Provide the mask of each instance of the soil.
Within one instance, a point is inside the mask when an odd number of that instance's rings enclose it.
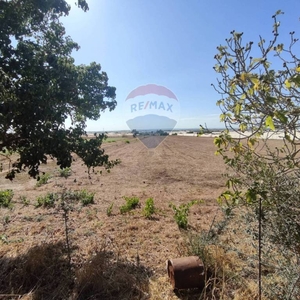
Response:
[[[25,253],[34,246],[46,243],[57,243],[65,240],[64,221],[61,212],[54,208],[35,208],[36,198],[49,192],[60,192],[64,189],[77,190],[85,189],[95,194],[95,204],[83,207],[76,206],[70,213],[69,224],[70,243],[75,250],[72,257],[73,263],[79,265],[83,264],[95,253],[104,247],[116,253],[125,260],[141,265],[150,270],[153,277],[160,278],[167,276],[165,265],[167,259],[180,257],[186,253],[186,232],[179,229],[174,219],[174,212],[168,205],[173,202],[176,206],[195,200],[203,200],[202,204],[192,205],[189,216],[189,229],[195,231],[207,229],[219,211],[216,199],[225,188],[225,179],[223,175],[226,171],[221,157],[214,154],[215,148],[212,138],[204,138],[177,136],[168,136],[159,146],[153,149],[146,148],[143,143],[136,139],[129,139],[129,143],[122,140],[104,144],[104,148],[111,159],[120,159],[121,163],[113,168],[110,173],[103,171],[102,175],[96,172],[88,176],[87,169],[77,157],[72,166],[72,175],[66,179],[60,177],[55,161],[49,159],[48,164],[40,166],[42,171],[50,173],[52,177],[47,184],[37,187],[35,179],[30,179],[26,173],[18,174],[13,183],[4,178],[6,172],[1,172],[0,189],[13,189],[14,196],[14,209],[0,209],[0,235],[5,241],[0,248],[0,257],[15,257]],[[142,205],[131,213],[121,214],[119,208],[126,203],[122,196],[139,198]],[[154,199],[156,213],[152,219],[147,219],[142,215],[146,200],[150,197]],[[26,197],[32,205],[26,206],[20,200],[21,195]],[[107,216],[107,209],[113,202],[112,215]],[[8,167],[3,159],[4,169]]]

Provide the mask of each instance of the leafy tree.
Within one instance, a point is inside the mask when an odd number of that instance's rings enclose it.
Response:
[[[105,109],[113,110],[116,105],[115,96],[115,88],[108,85],[108,77],[99,64],[93,62],[88,65],[76,65],[71,55],[73,50],[79,50],[79,45],[65,34],[65,29],[59,18],[68,15],[70,7],[65,0],[45,0],[41,1],[33,0],[0,0],[0,139],[0,150],[5,154],[15,152],[20,156],[12,165],[6,178],[12,179],[19,170],[27,168],[30,176],[36,177],[39,173],[39,167],[41,163],[46,163],[49,156],[57,159],[57,164],[62,168],[70,167],[72,160],[72,153],[77,153],[89,169],[96,166],[105,166],[109,168],[114,165],[115,161],[110,161],[101,146],[104,135],[97,135],[92,139],[84,138],[87,119],[97,120]],[[85,0],[78,0],[77,6],[86,11],[88,6]],[[65,124],[67,118],[71,119],[71,126],[66,129]]]
[[[214,88],[221,95],[221,99],[217,102],[222,111],[221,118],[227,129],[215,139],[215,143],[218,148],[217,153],[221,154],[226,164],[235,171],[229,175],[227,183],[228,189],[221,195],[220,200],[226,208],[226,212],[231,212],[234,208],[243,205],[251,210],[258,216],[259,261],[261,269],[261,253],[263,243],[283,248],[281,255],[287,254],[286,250],[295,255],[299,263],[300,247],[300,187],[299,183],[300,177],[300,137],[299,133],[300,119],[300,60],[294,50],[297,40],[294,32],[290,32],[290,44],[285,45],[279,41],[279,31],[280,23],[277,19],[282,12],[278,11],[273,17],[273,37],[268,43],[260,36],[257,48],[253,42],[243,43],[243,33],[232,31],[230,39],[226,39],[226,45],[217,47],[218,53],[215,57],[217,62],[214,69],[221,76]],[[293,299],[299,297],[299,275],[295,275],[292,279],[288,279],[290,286],[290,294],[285,289],[281,295],[289,295]],[[280,141],[271,143],[270,138],[280,136]],[[234,139],[233,132],[239,137]],[[294,264],[290,259],[290,265]]]
[[[136,138],[139,133],[136,129],[134,129],[130,132],[132,133],[134,138]]]

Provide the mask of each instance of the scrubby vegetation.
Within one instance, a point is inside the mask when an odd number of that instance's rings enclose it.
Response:
[[[107,138],[103,133],[87,138],[85,129],[87,118],[97,120],[105,109],[115,109],[115,88],[108,86],[107,75],[97,63],[76,66],[70,53],[80,47],[67,36],[58,17],[68,14],[70,9],[66,1],[1,1],[3,17],[7,22],[3,23],[0,36],[0,76],[1,126],[0,149],[3,153],[0,171],[4,170],[3,163],[8,161],[6,177],[17,182],[13,189],[4,188],[0,192],[1,224],[0,243],[0,297],[11,299],[231,299],[239,300],[266,299],[300,300],[300,187],[299,125],[300,121],[300,60],[293,50],[297,41],[291,31],[291,44],[286,46],[278,41],[281,10],[274,15],[273,38],[268,44],[261,36],[256,50],[253,42],[243,43],[243,34],[233,31],[225,46],[219,46],[214,69],[220,75],[215,90],[222,96],[218,103],[222,111],[221,118],[227,129],[214,139],[214,144],[228,169],[225,175],[226,187],[221,184],[220,165],[212,171],[213,160],[209,153],[196,151],[187,158],[191,148],[182,143],[182,151],[165,144],[158,156],[124,138]],[[203,261],[205,268],[205,286],[203,290],[172,291],[164,267],[166,258],[197,254]],[[103,141],[112,149],[136,149],[124,165],[130,170],[114,177],[109,172],[120,160],[110,160],[101,147]],[[207,160],[209,165],[204,176],[197,180],[200,170],[193,167],[201,160]],[[197,205],[200,201],[187,201],[204,193],[209,204]],[[273,54],[283,64],[281,69],[272,69]],[[40,171],[41,165],[52,160],[55,167]],[[158,130],[144,135],[168,136],[168,132]],[[36,183],[23,178],[25,168],[30,176],[37,179]],[[69,115],[72,120],[72,128],[66,129],[64,122]],[[269,138],[276,134],[282,139],[276,144],[271,143]],[[84,0],[79,0],[77,5],[86,11],[88,7]],[[223,193],[216,200],[213,193],[222,189]],[[53,172],[69,180],[58,178],[51,180]],[[108,170],[107,178],[101,178],[103,168]],[[143,134],[136,130],[132,130],[133,138]],[[70,164],[78,167],[76,178]],[[210,133],[205,125],[199,134]],[[80,166],[81,162],[87,167],[86,175]],[[168,138],[178,141],[179,137],[174,134]],[[115,204],[120,213],[112,214]],[[146,171],[138,169],[142,163]],[[125,193],[136,195],[119,197]],[[238,134],[238,138],[233,137],[233,130]],[[205,208],[207,220],[202,217]],[[260,57],[252,57],[252,51]],[[75,155],[80,162],[76,166]],[[187,168],[190,159],[193,163]]]
[[[122,215],[123,214],[129,212],[133,210],[140,205],[139,204],[140,201],[138,197],[127,197],[125,196],[123,197],[126,202],[126,204],[120,207],[120,211]]]
[[[230,38],[226,40],[226,46],[219,46],[215,58],[217,62],[214,69],[221,76],[215,88],[222,97],[218,102],[222,112],[221,118],[224,122],[227,130],[214,140],[218,149],[216,153],[223,157],[225,164],[233,170],[227,176],[227,190],[219,197],[219,201],[234,224],[242,211],[244,215],[243,218],[247,220],[244,245],[249,237],[256,246],[247,248],[255,253],[252,257],[257,275],[257,294],[259,299],[266,297],[270,299],[298,299],[300,295],[300,269],[298,264],[300,257],[300,240],[299,189],[299,125],[300,75],[299,58],[295,49],[297,40],[294,36],[294,32],[290,32],[290,45],[285,45],[279,41],[279,33],[280,23],[278,19],[282,13],[279,9],[273,17],[273,38],[267,44],[261,36],[256,50],[253,42],[243,43],[242,39],[243,33],[232,31]],[[281,143],[275,147],[270,147],[268,140],[274,136],[280,137]],[[281,67],[275,69],[272,64],[277,58]],[[259,51],[259,58],[252,57],[254,51]],[[233,138],[233,131],[238,132],[240,138]]]
[[[6,189],[8,190],[4,190],[0,191],[0,207],[3,207],[8,208],[12,206],[11,200],[12,202],[13,194],[14,194],[12,190]]]
[[[178,206],[175,205],[171,203],[170,206],[173,209],[174,213],[174,218],[179,228],[183,229],[187,229],[188,227],[188,217],[190,209],[190,207],[197,203],[199,203],[200,202],[195,200],[190,202],[182,204],[181,204]]]

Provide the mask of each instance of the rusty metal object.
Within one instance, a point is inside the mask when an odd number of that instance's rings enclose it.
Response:
[[[199,288],[203,288],[205,284],[204,266],[202,260],[197,256],[189,256],[191,257],[186,257],[168,260],[166,262],[168,275],[170,279],[173,289],[178,289]]]

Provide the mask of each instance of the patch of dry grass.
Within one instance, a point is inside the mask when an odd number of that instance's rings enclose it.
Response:
[[[151,275],[151,271],[138,263],[138,259],[135,264],[118,258],[113,252],[103,250],[95,255],[80,268],[76,272],[76,299],[80,300],[93,299],[149,299],[149,278]]]
[[[221,224],[222,216],[219,208],[215,200],[224,189],[225,179],[221,176],[226,170],[220,157],[215,157],[212,139],[207,138],[169,137],[156,149],[147,150],[140,142],[129,143],[120,142],[104,144],[112,159],[120,158],[122,162],[109,173],[101,175],[93,174],[91,181],[77,156],[72,166],[72,173],[67,179],[56,176],[57,168],[55,161],[50,161],[42,170],[54,175],[48,183],[38,188],[35,187],[36,182],[21,172],[12,183],[0,177],[0,189],[12,189],[14,193],[14,208],[0,209],[0,293],[8,295],[5,299],[117,299],[190,299],[239,299],[251,300],[257,298],[257,248],[254,240],[245,233],[246,227],[243,212],[231,223],[224,227],[217,225],[214,229],[216,239],[198,240],[203,252],[198,252],[206,264],[207,274],[206,289],[202,291],[196,290],[173,292],[165,267],[165,260],[195,254],[195,248],[191,250],[191,242],[186,233],[197,238],[207,234],[215,217],[215,224]],[[95,203],[87,207],[77,206],[70,210],[68,220],[71,255],[71,269],[69,262],[65,238],[63,213],[54,208],[35,208],[36,198],[49,192],[60,193],[64,189],[75,191],[83,189],[95,194]],[[169,203],[173,203],[177,206],[195,199],[205,199],[205,204],[191,206],[188,218],[188,231],[179,230]],[[119,209],[124,203],[123,196],[140,198],[141,206],[127,214],[121,214]],[[267,269],[264,283],[268,286],[285,284],[282,280],[282,274],[275,275]],[[155,218],[145,219],[144,209],[147,198],[153,198],[156,210]],[[24,195],[31,203],[27,206],[19,200]],[[107,216],[107,208],[114,202],[112,214]]]
[[[22,255],[14,257],[2,256],[0,260],[0,279],[1,277],[0,286],[1,294],[12,295],[26,295],[32,299],[66,299],[68,296],[70,287],[72,280],[72,275],[70,271],[64,245],[60,242],[55,244],[43,244],[39,246],[35,246]]]

